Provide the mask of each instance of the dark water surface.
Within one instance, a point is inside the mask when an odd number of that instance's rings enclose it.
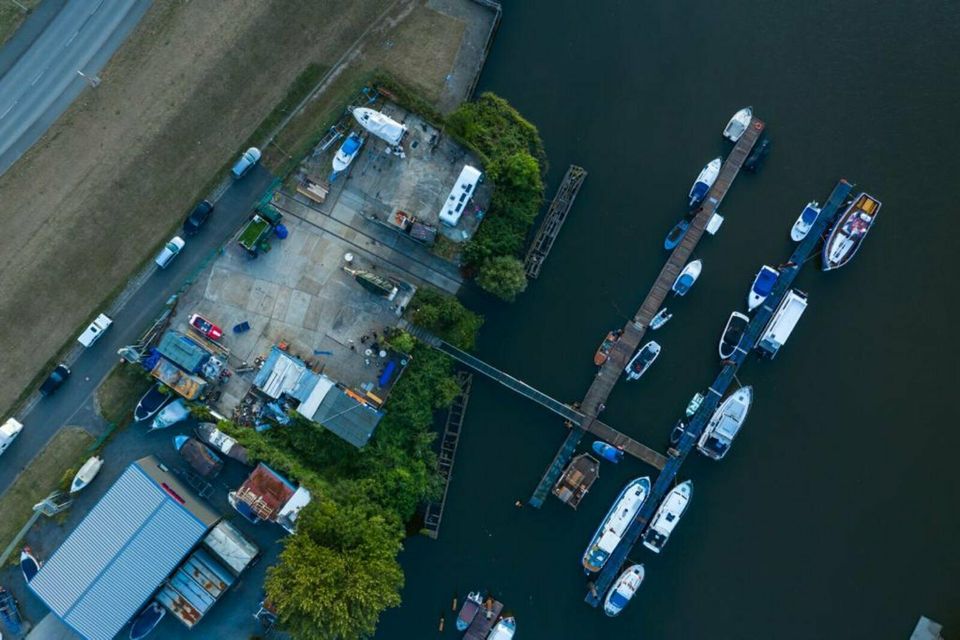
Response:
[[[566,433],[557,417],[477,377],[439,541],[413,537],[401,557],[407,577],[403,606],[384,615],[377,638],[434,638],[439,615],[447,614],[446,637],[455,637],[449,600],[474,588],[489,588],[518,616],[518,640],[615,638],[906,638],[921,613],[960,633],[960,507],[957,340],[957,153],[960,148],[960,8],[952,2],[748,2],[510,1],[479,88],[503,94],[540,128],[551,161],[549,196],[569,163],[581,164],[591,173],[539,281],[512,307],[478,297],[471,303],[486,314],[479,355],[564,401],[581,399],[594,373],[591,357],[602,335],[634,312],[665,259],[661,239],[682,213],[689,185],[705,161],[729,149],[719,132],[735,109],[752,103],[775,143],[763,172],[739,177],[722,208],[727,220],[718,236],[701,241],[704,274],[687,298],[669,303],[675,319],[656,335],[664,353],[641,382],[617,385],[604,417],[607,422],[660,450],[691,393],[708,385],[719,369],[715,343],[731,309],[743,309],[751,278],[762,263],[779,264],[790,254],[789,228],[807,200],[825,200],[838,178],[845,176],[884,201],[877,225],[852,264],[828,275],[810,263],[796,283],[810,294],[810,307],[775,362],[748,361],[739,380],[756,388],[754,408],[730,455],[718,464],[692,454],[680,475],[696,482],[694,501],[662,556],[634,551],[648,571],[641,593],[618,620],[585,606],[580,556],[593,530],[626,480],[654,471],[630,459],[616,468],[608,465],[577,513],[550,497],[541,511],[513,508],[514,500],[528,497]]]

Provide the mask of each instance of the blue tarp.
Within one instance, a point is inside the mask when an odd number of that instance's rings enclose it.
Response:
[[[755,293],[761,296],[766,296],[770,294],[779,275],[776,271],[765,268],[763,268],[757,278],[753,288]]]
[[[396,368],[396,363],[391,360],[387,364],[383,372],[378,380],[378,386],[382,388],[386,386],[389,382]]]

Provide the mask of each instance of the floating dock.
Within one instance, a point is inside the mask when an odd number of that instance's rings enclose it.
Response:
[[[457,382],[460,388],[460,392],[453,402],[450,407],[441,441],[437,467],[444,484],[443,493],[440,502],[428,502],[424,518],[424,531],[430,538],[437,539],[446,502],[449,485],[452,475],[459,438],[469,398],[472,382],[472,375],[466,372],[459,372],[457,376]]]
[[[568,169],[554,198],[536,234],[525,259],[525,271],[528,278],[535,279],[539,276],[542,265],[550,251],[566,219],[585,178],[588,173],[581,167],[572,164]]]
[[[562,502],[575,509],[599,476],[599,461],[590,455],[585,453],[574,458],[554,487],[553,492]]]
[[[490,631],[499,618],[504,606],[502,603],[488,596],[484,604],[463,636],[463,640],[486,640]]]
[[[851,191],[853,185],[842,179],[834,189],[806,238],[799,243],[788,262],[781,266],[780,275],[771,293],[761,306],[756,310],[733,356],[726,360],[718,376],[710,386],[703,402],[688,424],[678,443],[672,448],[666,465],[655,481],[650,493],[636,518],[600,573],[596,577],[584,601],[594,607],[599,606],[603,599],[664,496],[673,486],[681,465],[698,441],[707,423],[735,378],[736,373],[759,338],[777,307],[787,293],[803,265],[821,240],[822,234],[835,217]]]

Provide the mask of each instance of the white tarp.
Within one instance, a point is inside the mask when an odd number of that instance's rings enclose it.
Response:
[[[403,136],[407,130],[406,126],[394,120],[380,112],[364,107],[359,108],[355,108],[352,113],[357,122],[373,135],[385,141],[391,145],[398,145]]]
[[[322,401],[327,394],[335,385],[334,381],[322,374],[318,381],[305,400],[298,406],[297,411],[309,420],[312,420],[318,409]]]

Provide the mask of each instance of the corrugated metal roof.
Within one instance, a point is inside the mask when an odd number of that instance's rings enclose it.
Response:
[[[339,389],[334,389],[327,393],[314,414],[312,419],[337,435],[341,438],[359,448],[367,444],[380,420],[384,416],[382,412],[368,405],[359,402]]]
[[[203,521],[168,494],[139,464],[156,462],[146,458],[131,465],[70,535],[28,586],[69,626],[89,640],[108,640],[114,637],[197,542],[203,537],[211,523]]]
[[[190,373],[197,373],[212,354],[194,341],[179,332],[169,330],[162,337],[157,347],[157,351],[177,365]]]

